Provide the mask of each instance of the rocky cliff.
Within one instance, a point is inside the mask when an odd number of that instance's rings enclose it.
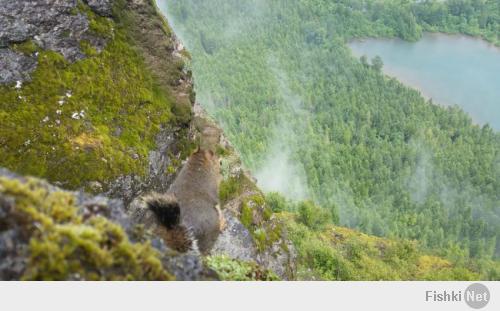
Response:
[[[186,159],[199,143],[203,133],[222,132],[196,103],[190,71],[186,67],[189,56],[150,0],[74,0],[14,1],[0,0],[0,151],[2,155],[0,175],[0,279],[55,280],[107,280],[120,279],[139,280],[284,279],[294,277],[294,248],[286,238],[284,226],[270,211],[251,177],[242,167],[236,152],[222,135],[214,143],[222,164],[225,186],[231,184],[235,191],[225,192],[222,207],[227,224],[210,255],[203,256],[197,252],[179,253],[172,250],[154,234],[158,222],[145,220],[154,218],[141,198],[152,191],[166,192]]]
[[[251,175],[242,165],[239,156],[215,121],[210,118],[196,101],[189,64],[190,56],[159,13],[153,0],[24,0],[14,1],[0,0],[0,280],[260,280],[301,279],[352,280],[479,279],[479,274],[469,265],[455,265],[444,259],[423,253],[415,242],[377,238],[333,225],[325,211],[310,202],[290,202],[278,195],[263,196]],[[226,225],[208,255],[202,255],[195,249],[182,253],[171,249],[157,233],[163,226],[142,199],[152,192],[167,192],[187,159],[197,148],[207,148],[207,143],[220,160],[222,180],[219,193],[220,208]]]

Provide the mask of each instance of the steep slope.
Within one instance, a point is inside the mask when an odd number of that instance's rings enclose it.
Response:
[[[265,191],[278,191],[293,199],[310,198],[334,214],[332,221],[376,236],[417,240],[430,252],[463,261],[498,259],[500,252],[500,135],[488,125],[478,125],[457,106],[445,107],[427,100],[418,92],[383,74],[380,59],[354,58],[346,43],[354,38],[371,37],[398,37],[408,40],[418,40],[423,30],[473,34],[498,44],[500,11],[497,1],[433,1],[371,0],[349,1],[338,0],[264,1],[259,0],[226,2],[219,0],[196,1],[160,0],[160,6],[193,56],[193,71],[198,99],[217,120],[242,156],[244,164],[254,172]],[[279,182],[269,182],[270,176]]]
[[[239,154],[223,135],[210,135],[223,132],[195,101],[191,75],[185,64],[189,56],[157,11],[154,1],[144,0],[87,1],[57,0],[38,1],[36,5],[25,5],[31,1],[0,1],[0,125],[0,165],[11,170],[0,169],[0,279],[53,280],[223,280],[330,279],[346,280],[407,279],[476,279],[484,277],[472,267],[424,254],[416,242],[382,239],[325,223],[331,216],[310,202],[292,203],[278,196],[265,196],[241,162]],[[223,179],[219,197],[226,224],[210,255],[205,257],[196,252],[180,253],[173,251],[155,233],[158,221],[140,198],[153,191],[166,192],[184,161],[199,144],[206,141],[207,132],[213,144],[221,161]],[[21,174],[47,178],[48,182]],[[141,212],[142,219],[134,217]]]
[[[58,186],[107,194],[95,197],[81,192],[68,192],[36,178],[26,178],[2,169],[0,183],[0,256],[2,260],[0,279],[99,279],[185,279],[194,280],[219,278],[207,265],[222,269],[221,262],[239,270],[241,279],[275,279],[277,275],[266,268],[278,267],[281,278],[286,278],[288,252],[282,249],[268,250],[273,244],[257,247],[250,233],[240,222],[237,211],[227,215],[229,225],[217,247],[219,256],[206,261],[196,252],[183,255],[168,248],[163,241],[153,234],[155,223],[147,225],[128,215],[139,209],[148,214],[140,197],[153,191],[166,192],[186,158],[197,145],[202,134],[210,128],[220,131],[199,109],[193,114],[194,95],[190,74],[185,65],[189,55],[176,40],[165,21],[157,12],[154,1],[46,1],[33,5],[28,1],[1,1],[0,70],[0,145],[2,156],[0,164],[17,173],[44,177]],[[241,169],[231,166],[231,171],[243,174]],[[245,243],[236,247],[231,243],[237,240]],[[279,258],[262,258],[263,253]],[[232,258],[225,255],[230,247]],[[250,250],[251,256],[241,255]]]
[[[87,186],[99,191],[117,188],[124,185],[111,183],[119,176],[136,176],[135,183],[150,183],[153,178],[165,179],[166,170],[175,171],[179,164],[180,157],[189,153],[189,144],[185,138],[189,124],[192,93],[189,74],[184,68],[183,56],[178,53],[175,40],[166,24],[156,13],[155,7],[147,1],[113,1],[91,2],[102,4],[92,9],[81,1],[69,0],[65,1],[45,1],[32,5],[26,1],[1,1],[3,31],[0,35],[1,46],[2,80],[0,86],[0,149],[3,156],[0,160],[0,165],[21,173],[44,177],[68,188]]]

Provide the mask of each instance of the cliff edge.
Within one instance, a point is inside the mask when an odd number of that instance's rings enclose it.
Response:
[[[2,154],[0,176],[0,280],[214,280],[218,279],[257,280],[293,278],[293,247],[285,238],[285,228],[265,206],[264,197],[248,173],[242,168],[236,152],[223,136],[222,131],[196,103],[191,74],[186,64],[190,57],[157,10],[155,2],[148,0],[75,0],[13,1],[0,0],[0,150]],[[221,206],[227,225],[207,257],[197,252],[179,253],[169,248],[154,232],[158,224],[143,202],[143,197],[152,192],[166,193],[189,156],[199,145],[207,142],[220,159],[225,180],[242,180],[239,190],[224,197]]]

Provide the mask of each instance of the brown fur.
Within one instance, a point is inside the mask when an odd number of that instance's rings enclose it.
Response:
[[[211,249],[217,238],[221,229],[221,214],[217,207],[219,202],[218,198],[219,184],[221,179],[220,172],[220,165],[217,157],[212,151],[200,149],[191,156],[181,171],[168,192],[176,197],[180,207],[181,223],[191,230],[198,243],[199,248],[201,252],[206,253]]]
[[[170,229],[168,229],[162,226],[160,226],[155,230],[155,234],[160,237],[165,241],[166,245],[175,250],[183,253],[197,249],[196,242],[192,234],[185,226],[180,225]]]
[[[221,179],[219,162],[217,156],[210,150],[199,149],[188,160],[180,172],[167,194],[158,194],[154,193],[144,198],[147,205],[154,213],[157,221],[163,225],[155,232],[163,238],[169,247],[182,252],[194,249],[197,244],[201,253],[208,253],[213,246],[220,232],[224,229],[225,223],[218,204],[218,198],[219,184]]]
[[[162,225],[156,227],[155,234],[162,238],[169,247],[180,252],[185,252],[196,249],[196,242],[191,231],[181,223],[180,214],[180,207],[177,200],[173,195],[165,194],[151,193],[151,194],[143,198],[149,209],[154,213],[156,220]]]

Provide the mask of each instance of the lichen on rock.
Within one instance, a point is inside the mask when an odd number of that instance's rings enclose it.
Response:
[[[86,0],[0,1],[0,154],[0,165],[15,172],[0,169],[0,279],[55,280],[209,280],[221,278],[267,280],[292,277],[283,267],[293,258],[285,243],[282,226],[271,218],[253,179],[242,167],[237,154],[221,134],[222,130],[196,105],[193,118],[194,91],[191,75],[186,65],[189,55],[158,12],[152,0]],[[210,149],[223,157],[225,179],[223,203],[227,224],[209,260],[197,252],[180,253],[169,248],[161,238],[159,223],[140,201],[142,195],[152,192],[166,193],[184,161],[198,144],[205,148],[208,143]],[[242,217],[242,209],[247,209],[246,216]],[[220,271],[206,268],[211,265]],[[199,136],[207,138],[200,143]]]
[[[5,170],[0,170],[0,259],[0,279],[5,280],[17,279],[32,280],[171,280],[175,279],[188,280],[216,279],[217,275],[205,266],[200,257],[187,254],[180,254],[169,249],[163,243],[148,232],[126,214],[122,201],[99,196],[91,196],[81,192],[70,192],[62,190],[38,179],[20,177]]]
[[[45,178],[63,187],[71,189],[83,187],[123,198],[128,202],[145,189],[161,190],[169,185],[183,157],[187,156],[192,145],[187,134],[190,117],[190,96],[192,84],[183,59],[175,56],[175,40],[164,20],[157,14],[153,3],[148,1],[92,1],[94,11],[83,1],[2,1],[0,11],[0,40],[4,43],[0,50],[1,57],[0,81],[0,151],[3,155],[0,165],[17,172]],[[95,5],[104,5],[116,11],[111,18],[100,16]],[[148,47],[138,40],[161,43]]]
[[[85,0],[85,1],[93,11],[102,16],[104,16],[108,17],[112,15],[112,0]]]
[[[22,0],[18,1],[0,0],[0,56],[0,68],[4,68],[0,74],[0,84],[29,80],[31,74],[35,69],[39,58],[34,54],[15,57],[10,48],[14,44],[31,41],[35,43],[39,48],[60,53],[69,61],[73,62],[85,58],[86,55],[79,42],[85,41],[98,51],[102,51],[106,44],[106,39],[92,29],[92,24],[89,18],[89,11],[85,12],[85,7],[79,4],[78,0],[48,0],[38,1]],[[102,2],[104,3],[93,7],[97,13],[111,12],[111,1],[91,1],[95,2]],[[111,14],[103,14],[108,16]]]

